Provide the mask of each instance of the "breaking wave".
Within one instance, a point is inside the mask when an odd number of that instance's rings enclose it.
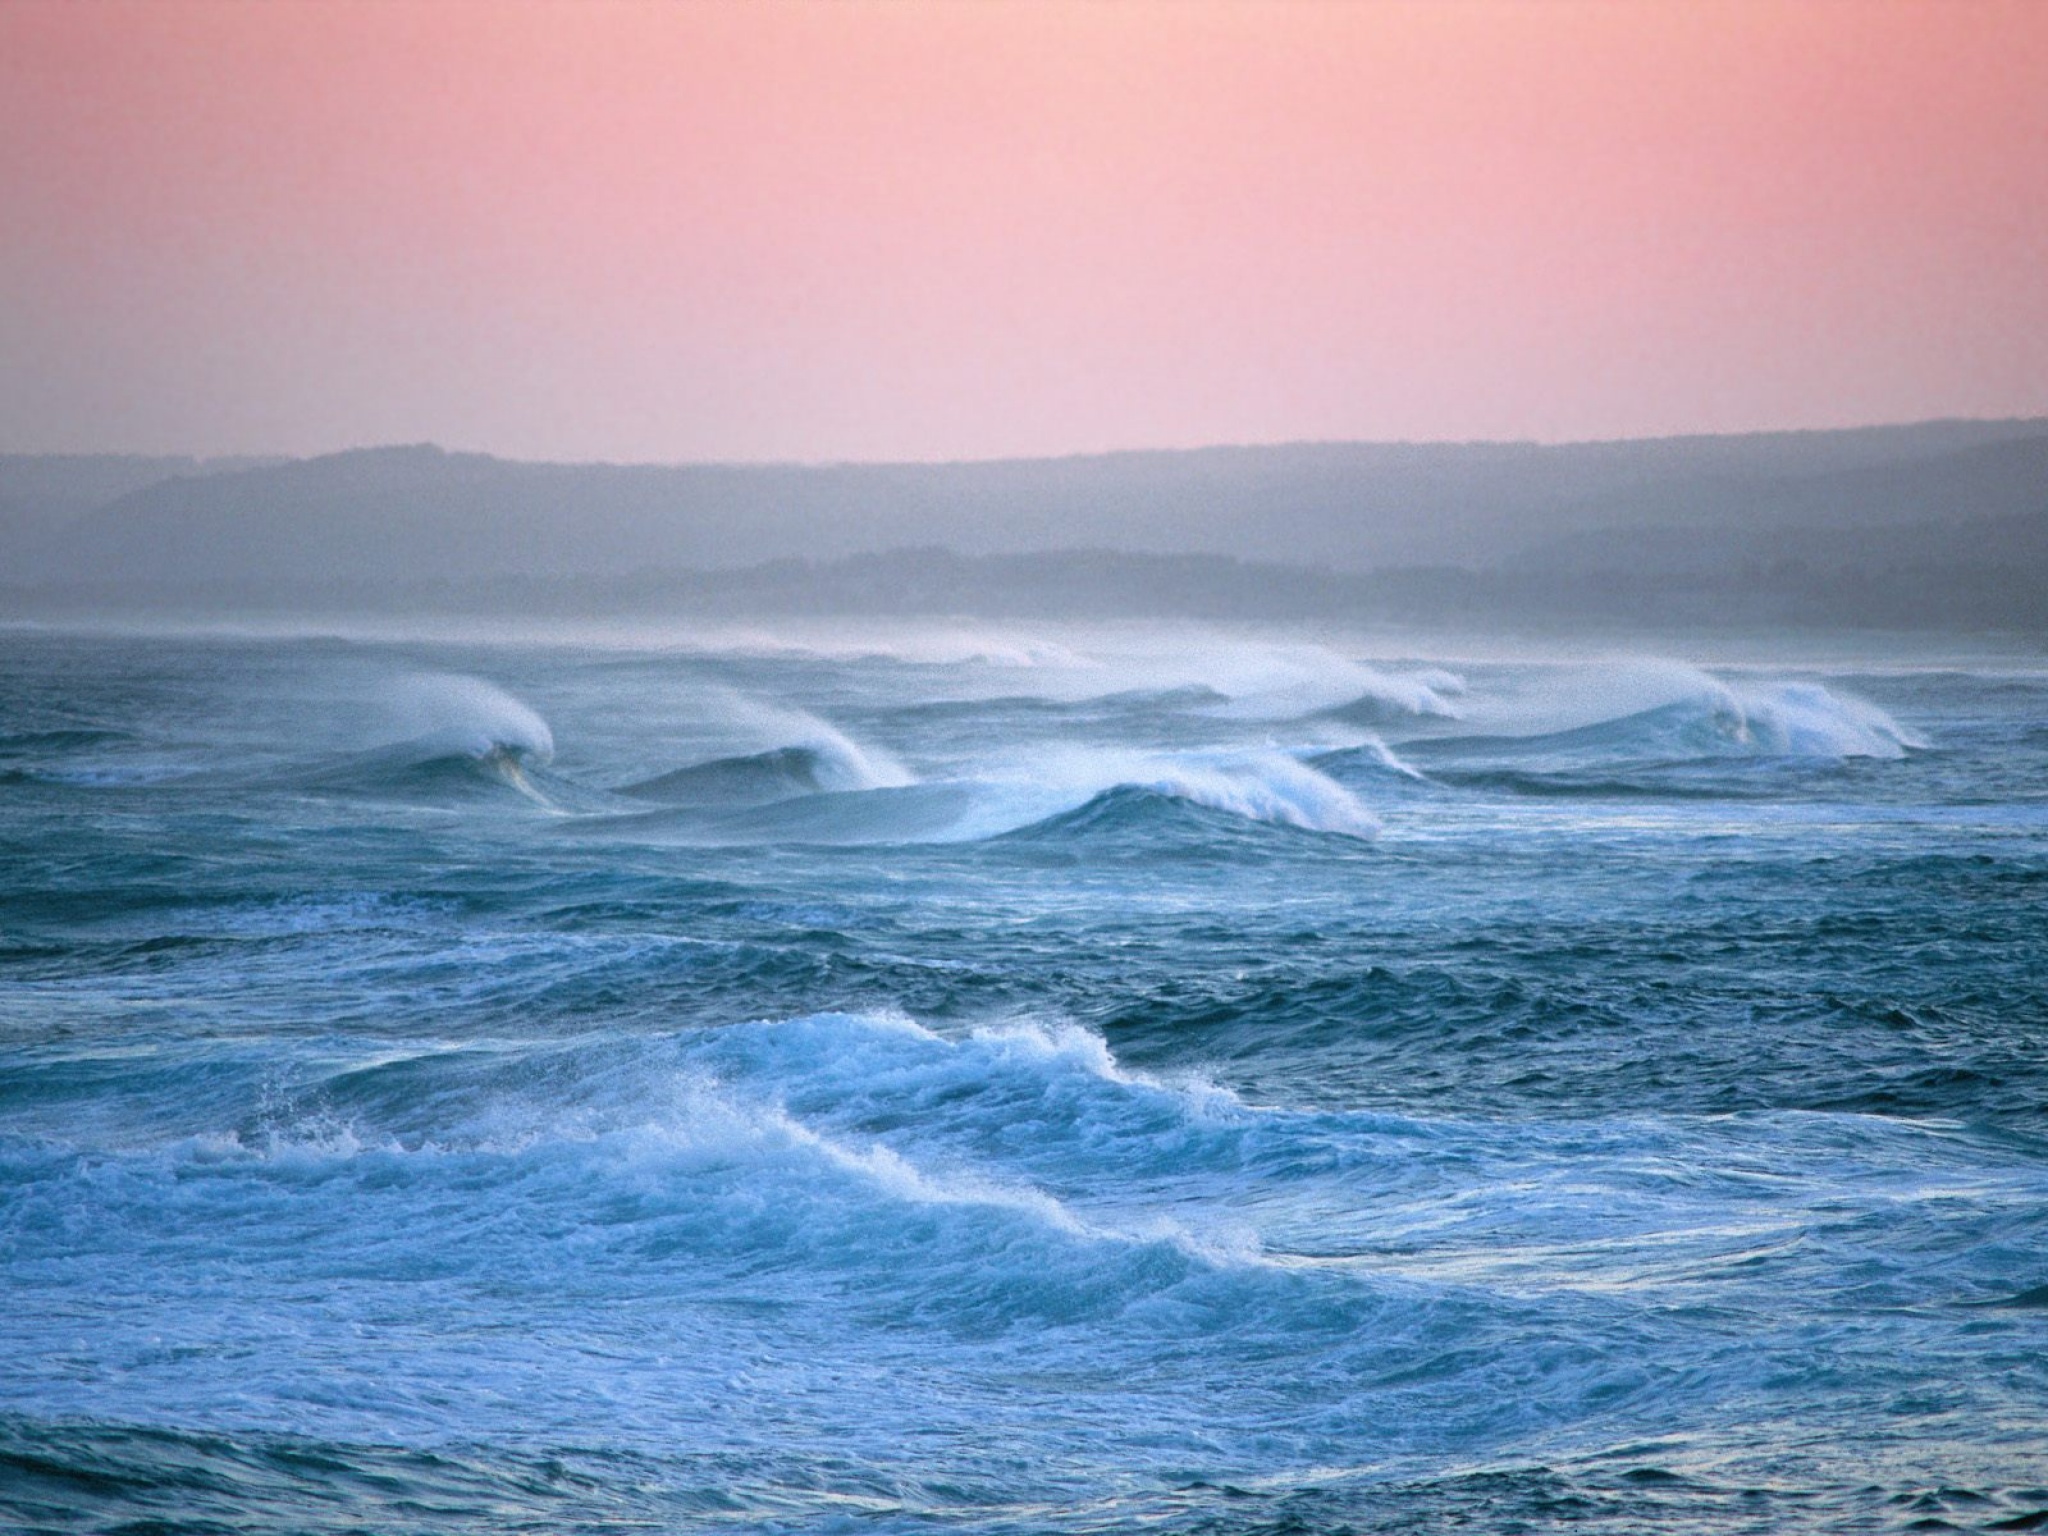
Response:
[[[402,677],[374,701],[374,730],[399,737],[284,774],[284,781],[304,788],[401,799],[434,800],[506,792],[554,810],[583,799],[576,786],[542,771],[553,759],[556,744],[550,727],[538,713],[506,691],[479,678],[450,674],[424,674]]]

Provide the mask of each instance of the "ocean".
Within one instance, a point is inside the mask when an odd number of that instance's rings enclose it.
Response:
[[[1857,1531],[2048,1528],[2048,657],[1993,647],[1512,648],[1184,626],[867,627],[0,631],[0,1525],[39,1532],[788,1532]]]

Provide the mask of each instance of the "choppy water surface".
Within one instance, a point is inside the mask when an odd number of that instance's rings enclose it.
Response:
[[[44,1531],[967,1530],[971,1531],[2048,1528],[2048,672],[2024,662],[1956,667],[1359,659],[1342,645],[1194,634],[437,642],[16,632],[0,636],[0,1519]]]

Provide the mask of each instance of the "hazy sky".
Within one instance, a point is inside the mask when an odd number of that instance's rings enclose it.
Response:
[[[2048,412],[2048,0],[1700,0],[999,4],[232,3],[0,0],[0,450],[301,451],[421,438],[512,455],[618,459],[951,457],[1300,438],[1581,437]]]

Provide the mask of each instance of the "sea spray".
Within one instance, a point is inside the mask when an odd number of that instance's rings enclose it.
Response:
[[[1432,751],[1459,741],[1487,741],[1530,762],[1562,752],[1616,762],[1727,757],[1816,759],[1896,758],[1929,744],[1924,734],[1900,724],[1879,706],[1816,681],[1748,675],[1724,677],[1682,664],[1638,662],[1622,665],[1573,668],[1535,674],[1500,695],[1470,702],[1457,732],[1440,732],[1426,741]]]
[[[850,790],[901,787],[915,782],[915,776],[889,752],[875,745],[858,743],[820,716],[792,705],[768,701],[733,689],[706,689],[690,701],[721,727],[744,740],[756,751],[795,747],[814,753],[819,764],[822,789]]]
[[[414,673],[395,678],[382,703],[397,739],[418,744],[424,754],[433,751],[464,752],[480,759],[495,750],[510,752],[541,765],[551,760],[556,746],[549,726],[537,713],[502,688],[481,678],[454,674]]]

